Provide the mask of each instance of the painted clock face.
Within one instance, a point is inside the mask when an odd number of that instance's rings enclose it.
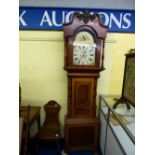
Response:
[[[91,65],[91,66],[95,65],[95,58],[96,45],[93,38],[92,34],[89,34],[91,33],[84,31],[79,32],[76,36],[75,39],[75,40],[73,44],[73,65],[89,65],[87,66]]]

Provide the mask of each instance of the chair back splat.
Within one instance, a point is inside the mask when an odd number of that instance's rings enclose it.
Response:
[[[55,125],[59,124],[59,112],[61,107],[60,106],[56,101],[52,100],[51,100],[44,106],[45,114],[45,120],[44,124],[45,126],[48,125]]]

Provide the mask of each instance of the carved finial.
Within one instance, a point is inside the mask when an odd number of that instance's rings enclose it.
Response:
[[[82,14],[80,13],[76,13],[76,14],[79,19],[79,20],[83,20],[85,24],[87,24],[89,20],[93,20],[95,18],[96,14],[90,14],[89,10],[84,10]]]

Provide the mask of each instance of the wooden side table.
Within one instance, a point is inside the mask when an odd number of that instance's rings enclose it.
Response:
[[[41,126],[40,121],[40,111],[41,107],[39,106],[30,106],[30,117],[29,122],[30,120],[29,124],[30,122],[30,128],[34,122],[37,121],[38,127],[39,130]]]
[[[38,127],[39,130],[41,126],[40,123],[40,111],[41,107],[39,106],[30,106],[30,111],[29,124],[30,128],[34,122],[37,121]],[[22,115],[22,110],[21,112],[21,117]],[[23,107],[25,106],[20,106]]]
[[[30,110],[29,123],[29,133],[26,138],[26,140],[27,138],[29,143],[30,137],[30,129],[34,122],[37,121],[38,126],[38,130],[40,130],[41,126],[40,121],[40,111],[41,107],[39,106],[30,106]],[[21,112],[21,117],[22,115],[22,110]],[[22,107],[24,107],[23,105]],[[26,123],[25,121],[24,123]]]

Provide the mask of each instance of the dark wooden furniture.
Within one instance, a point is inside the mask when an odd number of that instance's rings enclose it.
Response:
[[[39,106],[30,106],[30,120],[29,118],[30,128],[34,122],[37,121],[38,127],[39,130],[41,126],[40,124],[41,120],[40,122],[40,111],[41,107]]]
[[[101,24],[99,14],[91,14],[86,11],[83,13],[74,13],[71,18],[70,22],[63,24],[64,36],[65,41],[64,68],[67,72],[68,82],[68,113],[65,119],[65,151],[68,152],[72,151],[91,150],[95,151],[98,145],[99,127],[99,122],[96,116],[96,99],[97,91],[96,93],[97,84],[97,80],[99,77],[99,72],[104,70],[103,62],[104,56],[104,43],[106,36],[107,28]]]
[[[24,140],[22,140],[22,144],[23,143],[22,145],[21,152],[22,155],[27,155],[28,153],[29,140],[30,134],[30,129],[29,131],[30,126],[29,122],[30,116],[30,106],[28,105],[29,106],[21,107],[20,106],[19,112],[19,116],[23,118],[24,122],[23,124]]]
[[[41,107],[39,106],[30,106],[30,113],[29,120],[30,128],[32,126],[35,121],[37,121],[38,127],[39,130],[41,126],[40,123],[40,111]],[[21,106],[21,109],[25,107],[27,106]],[[22,113],[24,112],[21,111],[21,115],[24,115]]]
[[[131,50],[130,53],[129,53],[124,56],[126,56],[124,72],[123,85],[122,89],[122,93],[120,99],[117,100],[113,107],[114,109],[120,104],[126,104],[127,108],[130,109],[130,105],[135,106],[135,53],[131,53]],[[136,50],[132,49],[133,52]]]
[[[27,105],[29,106],[23,106],[21,105],[22,97],[22,89],[20,83],[19,84],[19,117],[22,117],[24,120],[23,126],[23,130],[25,133],[24,138],[25,136],[25,140],[24,140],[26,145],[23,150],[21,150],[22,155],[25,154],[26,154],[30,151],[28,149],[30,148],[28,148],[30,137],[30,129],[34,122],[37,121],[38,126],[38,130],[39,130],[41,125],[40,124],[40,111],[41,107],[39,106],[33,106]],[[19,127],[21,127],[20,125]]]
[[[22,141],[23,130],[24,120],[22,117],[19,117],[19,153],[20,155]]]
[[[44,106],[45,114],[45,121],[43,125],[39,131],[35,136],[35,139],[37,144],[41,141],[49,141],[47,142],[55,141],[57,144],[57,153],[58,155],[60,150],[59,148],[60,132],[59,114],[59,112],[61,107],[56,101],[52,100],[50,101]],[[37,147],[37,151],[38,153],[38,149]]]
[[[27,145],[25,149],[24,149],[26,153],[29,151],[28,148],[28,146],[30,138],[30,129],[34,122],[37,121],[38,127],[38,131],[40,128],[40,111],[41,107],[40,106],[21,106],[19,110],[19,116],[24,118],[28,116],[29,116],[28,118],[24,120],[24,126],[27,126],[25,127],[27,128],[24,127],[24,132],[26,132],[25,136],[24,136],[26,141],[27,141],[26,143]],[[28,108],[29,107],[29,109],[28,113],[26,112]],[[23,150],[22,151],[23,153]]]

